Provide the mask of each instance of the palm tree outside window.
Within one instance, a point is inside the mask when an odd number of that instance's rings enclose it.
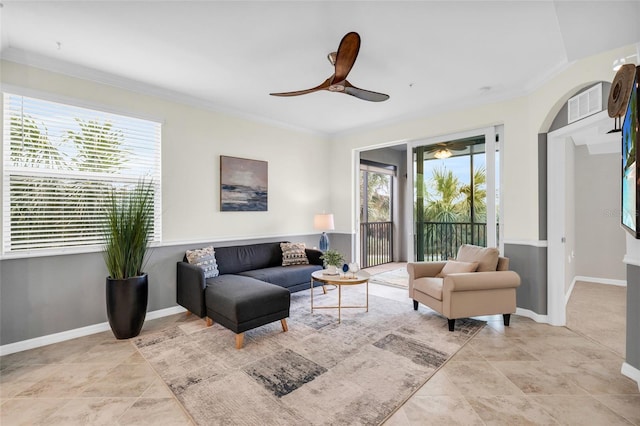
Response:
[[[487,170],[484,135],[477,137],[453,141],[443,144],[421,146],[415,147],[413,151],[414,160],[415,198],[414,202],[415,232],[414,249],[416,260],[445,260],[455,256],[460,245],[464,244],[487,245]],[[452,152],[449,158],[436,158],[435,153],[444,146]]]

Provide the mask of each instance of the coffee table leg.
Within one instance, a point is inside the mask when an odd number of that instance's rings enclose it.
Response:
[[[369,298],[369,282],[367,279],[366,284],[366,312],[368,312]]]
[[[311,280],[311,309],[311,313],[313,313],[313,287],[314,281],[312,277]]]
[[[339,323],[341,323],[341,290],[342,286],[340,285],[338,285],[338,296],[339,294],[338,301],[338,315]]]

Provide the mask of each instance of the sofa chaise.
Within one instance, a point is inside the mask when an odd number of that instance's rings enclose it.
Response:
[[[206,319],[208,327],[216,322],[236,333],[236,348],[242,348],[244,331],[279,320],[282,324],[283,331],[287,331],[286,319],[289,315],[290,293],[310,288],[311,272],[323,269],[322,251],[298,247],[298,251],[290,257],[288,247],[296,245],[285,242],[275,242],[237,246],[209,248],[208,261],[189,263],[188,252],[183,261],[177,263],[177,302],[189,312]],[[283,257],[283,247],[288,249]]]

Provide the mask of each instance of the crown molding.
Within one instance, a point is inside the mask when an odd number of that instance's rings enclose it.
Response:
[[[70,63],[46,56],[33,53],[10,47],[0,53],[0,59],[6,61],[43,70],[122,89],[132,92],[165,100],[193,107],[223,114],[288,130],[309,134],[320,137],[327,138],[330,134],[252,114],[189,95],[163,88],[143,82],[135,80],[87,67]]]

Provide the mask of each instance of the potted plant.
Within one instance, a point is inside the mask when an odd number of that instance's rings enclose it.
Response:
[[[132,190],[120,191],[112,190],[106,201],[103,227],[105,241],[104,256],[109,275],[106,280],[106,301],[109,324],[116,338],[125,339],[137,336],[140,332],[146,315],[148,296],[148,275],[143,271],[150,237],[153,227],[153,215],[154,189],[152,184],[140,180]]]
[[[337,268],[341,266],[344,262],[344,258],[342,254],[336,250],[332,249],[329,249],[321,255],[320,259],[322,259],[326,268],[330,274],[337,274]]]

